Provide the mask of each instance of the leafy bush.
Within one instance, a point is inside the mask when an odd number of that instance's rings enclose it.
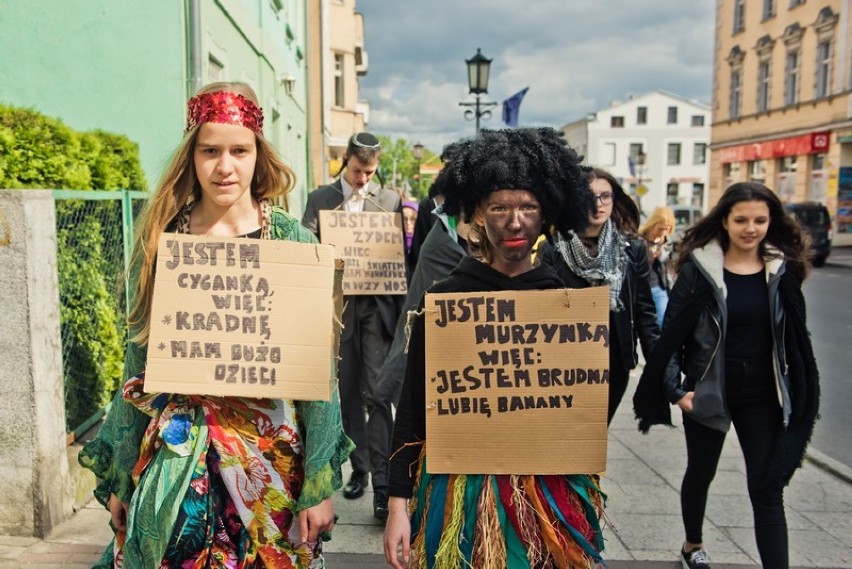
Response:
[[[72,228],[62,227],[57,230],[57,263],[60,280],[60,319],[62,332],[65,378],[66,427],[71,431],[108,403],[121,381],[125,333],[124,316],[119,314],[117,301],[113,286],[115,269],[103,249],[102,221],[96,216],[90,214]]]
[[[57,257],[66,400],[66,425],[71,431],[105,405],[121,382],[126,331],[124,302],[117,293],[124,268],[121,204],[119,200],[93,201],[75,199],[57,201]],[[147,186],[139,161],[137,145],[124,136],[97,130],[83,133],[75,131],[56,119],[44,116],[33,110],[0,105],[0,188],[25,188],[103,190],[127,189],[146,190]]]

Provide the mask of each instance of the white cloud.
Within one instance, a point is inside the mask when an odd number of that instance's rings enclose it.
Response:
[[[608,106],[610,102],[660,88],[685,97],[710,102],[715,2],[671,0],[599,0],[595,1],[541,0],[526,3],[513,0],[432,0],[428,3],[402,0],[358,0],[357,9],[364,14],[366,47],[371,57],[368,75],[362,79],[362,97],[371,102],[371,131],[422,142],[437,153],[445,143],[473,134],[473,124],[464,120],[460,101],[474,100],[467,93],[465,61],[481,46],[483,54],[493,59],[489,93],[484,99],[500,102],[524,87],[530,87],[521,107],[521,124],[559,126]],[[501,128],[501,109],[498,105],[484,127]]]

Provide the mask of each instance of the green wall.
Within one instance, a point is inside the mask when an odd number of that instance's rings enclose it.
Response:
[[[0,102],[32,107],[81,131],[96,128],[124,134],[139,145],[142,165],[152,190],[181,137],[185,118],[184,103],[189,92],[187,0],[0,0]],[[245,81],[256,89],[265,113],[265,134],[297,174],[298,184],[291,198],[291,211],[300,216],[307,190],[307,157],[306,74],[304,60],[297,57],[297,50],[306,53],[305,0],[280,0],[281,10],[276,9],[274,0],[201,0],[201,38],[202,84],[211,79],[209,63],[211,56],[223,65],[220,79]],[[281,79],[286,76],[295,78],[293,93],[288,94]]]
[[[185,55],[183,2],[176,0],[147,0],[143,2],[118,0],[0,0],[0,101],[35,108],[42,113],[60,118],[73,129],[86,130],[98,128],[125,135],[140,145],[140,157],[150,187],[154,186],[169,155],[180,140],[184,113],[177,101],[183,100],[185,92]]]

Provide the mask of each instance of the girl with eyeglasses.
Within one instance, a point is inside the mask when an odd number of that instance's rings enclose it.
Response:
[[[636,234],[640,217],[638,208],[611,174],[601,169],[589,168],[586,173],[596,206],[589,218],[588,226],[584,230],[556,234],[553,244],[545,243],[540,248],[541,262],[551,265],[569,288],[583,288],[595,286],[610,286],[610,353],[608,423],[612,420],[627,387],[629,372],[638,364],[637,339],[641,342],[643,353],[647,359],[659,336],[655,308],[649,284],[649,271],[645,241]]]

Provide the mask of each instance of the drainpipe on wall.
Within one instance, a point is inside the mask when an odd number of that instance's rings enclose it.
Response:
[[[201,36],[201,11],[200,0],[188,0],[187,8],[188,30],[188,42],[189,75],[188,82],[189,92],[187,98],[197,92],[202,86],[202,59]]]

